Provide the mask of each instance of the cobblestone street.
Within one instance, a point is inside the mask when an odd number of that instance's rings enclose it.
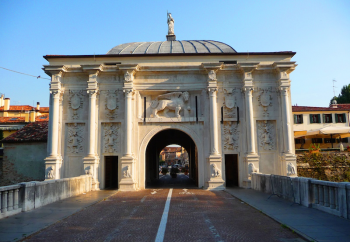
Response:
[[[170,204],[164,237],[164,241],[303,241],[293,232],[231,195],[223,191],[211,191],[196,189],[173,189]],[[22,241],[155,241],[162,218],[169,190],[165,189],[150,189],[134,192],[120,192],[63,220],[58,222]]]

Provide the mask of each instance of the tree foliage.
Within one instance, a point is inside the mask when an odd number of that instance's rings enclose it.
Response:
[[[343,86],[339,95],[338,96],[337,98],[335,95],[334,99],[338,102],[336,103],[341,104],[350,103],[350,84],[348,85]],[[333,99],[333,97],[330,101],[331,104]]]

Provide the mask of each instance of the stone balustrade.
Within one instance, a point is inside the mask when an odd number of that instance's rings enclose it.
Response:
[[[4,217],[10,216],[17,213],[21,211],[21,208],[19,208],[19,191],[21,187],[21,185],[18,184],[14,185],[0,187],[0,200],[1,208],[0,219]]]
[[[279,176],[275,175],[254,173],[252,175],[252,189],[278,196],[293,202],[307,207],[311,207],[338,216],[350,219],[350,183],[344,182],[339,183],[312,179],[311,178]]]
[[[22,212],[31,210],[57,201],[91,191],[92,189],[92,175],[83,175],[78,177],[68,178],[38,182],[35,181],[31,182],[26,182],[14,185],[0,187],[0,200],[1,208],[0,219]]]

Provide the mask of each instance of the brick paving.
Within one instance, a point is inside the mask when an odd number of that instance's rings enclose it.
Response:
[[[192,189],[185,191],[181,189],[174,189],[170,205],[170,209],[165,233],[164,241],[302,241],[298,236],[263,214],[225,192],[221,191],[215,192],[197,189]],[[169,189],[148,189],[135,192],[120,192],[65,219],[60,221],[22,241],[154,241],[156,237]]]

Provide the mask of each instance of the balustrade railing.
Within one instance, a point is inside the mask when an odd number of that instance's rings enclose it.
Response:
[[[292,177],[264,174],[254,173],[252,175],[252,188],[255,190],[261,191],[282,197],[299,204],[339,216],[350,219],[350,183],[342,182],[332,182],[300,177]]]
[[[0,218],[12,215],[21,211],[21,208],[19,208],[19,191],[21,187],[19,184],[15,184],[17,185],[13,185],[0,187],[0,199],[1,209]]]

